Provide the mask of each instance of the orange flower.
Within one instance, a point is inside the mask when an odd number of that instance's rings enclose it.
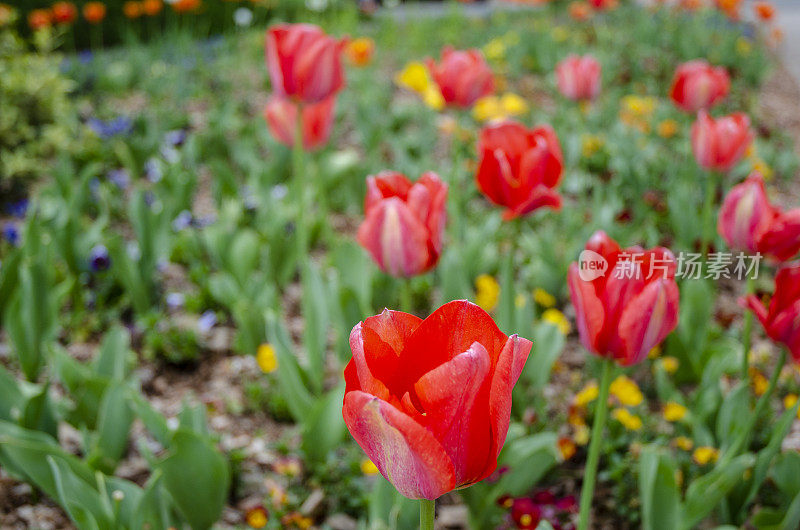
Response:
[[[10,6],[5,4],[0,4],[0,27],[4,26],[12,21],[12,17],[14,17],[15,13],[14,9]]]
[[[53,4],[51,9],[53,21],[57,24],[62,25],[72,24],[77,17],[77,8],[72,2],[60,1]]]
[[[370,62],[374,53],[375,45],[374,41],[370,38],[366,37],[362,37],[350,41],[346,46],[344,51],[346,56],[351,63],[357,66],[365,66]]]
[[[143,0],[142,5],[142,10],[145,15],[150,16],[154,16],[160,13],[163,7],[162,0]]]
[[[583,1],[575,1],[569,4],[569,13],[571,17],[575,20],[580,21],[585,21],[591,16],[592,12],[591,6],[587,2]]]
[[[136,1],[128,1],[123,4],[123,13],[127,19],[134,19],[139,18],[142,14],[143,8],[141,3]]]
[[[106,6],[101,2],[94,1],[86,3],[83,7],[83,15],[87,22],[91,24],[98,24],[102,22],[106,14]]]
[[[764,21],[768,21],[773,19],[775,14],[775,9],[773,5],[769,2],[765,1],[759,1],[754,4],[753,8],[756,15],[760,19]]]
[[[716,0],[716,4],[718,8],[722,11],[728,16],[733,19],[738,19],[739,15],[739,7],[742,0]]]
[[[180,13],[185,13],[194,12],[198,10],[202,4],[202,0],[177,0],[172,6],[175,12]]]
[[[50,12],[44,9],[34,9],[28,15],[28,23],[31,29],[35,31],[41,29],[49,27],[52,25],[52,20]]]

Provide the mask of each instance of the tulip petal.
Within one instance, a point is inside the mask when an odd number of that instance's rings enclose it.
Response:
[[[605,310],[595,290],[594,282],[581,280],[577,263],[570,264],[568,275],[568,282],[572,303],[575,309],[577,327],[582,344],[586,349],[599,355],[603,355],[607,352],[601,350],[599,339],[602,332],[605,320]]]
[[[635,364],[643,360],[650,350],[664,340],[668,334],[672,332],[678,323],[679,295],[677,286],[673,280],[659,279],[648,285],[634,298],[628,302],[623,310],[619,323],[619,336],[622,342],[622,352],[615,352],[618,357],[618,361],[623,365],[630,365]]]
[[[360,326],[360,338],[363,349],[364,369],[385,385],[397,396],[401,396],[408,390],[399,386],[396,381],[400,356],[407,340],[423,320],[418,317],[407,313],[385,309],[381,314],[367,318]],[[354,362],[358,358],[357,354],[359,343],[353,344],[353,337],[359,325],[351,332],[351,346]],[[382,397],[379,393],[370,392],[377,396]],[[362,390],[369,392],[367,388],[363,386]]]
[[[425,414],[420,420],[442,445],[452,461],[455,471],[457,485],[468,483],[476,474],[469,469],[485,457],[491,441],[486,428],[486,406],[477,399],[490,371],[492,362],[488,352],[480,343],[475,342],[469,349],[422,376],[414,386],[418,400]],[[484,410],[472,410],[480,406]],[[478,473],[483,470],[480,466]]]
[[[411,499],[435,499],[455,488],[455,476],[452,462],[440,444],[432,434],[409,416],[380,399],[360,391],[352,391],[345,394],[343,410],[344,419],[352,436],[385,478],[403,495]]]
[[[764,328],[768,330],[768,314],[767,309],[758,297],[751,294],[739,300],[739,304],[743,307],[752,311],[756,316]]]

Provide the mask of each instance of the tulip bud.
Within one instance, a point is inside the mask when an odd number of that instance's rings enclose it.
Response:
[[[591,55],[580,56],[570,55],[559,63],[556,67],[556,75],[558,88],[563,96],[574,101],[583,100],[594,100],[600,92],[601,78],[601,64]]]
[[[493,94],[495,90],[493,74],[481,51],[476,49],[466,50],[456,50],[448,46],[443,49],[439,64],[429,58],[426,62],[427,67],[434,81],[438,86],[445,103],[459,107],[468,107],[482,97]]]
[[[409,277],[423,273],[435,266],[441,253],[442,239],[446,218],[447,185],[443,183],[435,173],[427,172],[414,184],[403,175],[393,172],[384,172],[376,176],[368,177],[365,204],[365,219],[358,231],[358,241],[370,254],[380,268],[390,275],[401,277]]]
[[[344,86],[344,72],[341,60],[341,54],[344,42],[327,35],[319,27],[309,24],[280,24],[272,26],[268,31],[266,38],[266,60],[273,89],[276,94],[298,100],[308,104],[322,102],[335,94]]]
[[[742,158],[753,139],[749,118],[744,113],[737,113],[717,119],[711,117],[702,109],[691,129],[691,137],[692,149],[698,164],[704,169],[724,172],[729,170]]]
[[[677,68],[673,78],[670,93],[670,97],[677,107],[685,111],[694,113],[702,109],[709,109],[727,96],[730,88],[730,79],[726,70],[722,67],[714,67],[704,60],[694,60],[682,64]]]

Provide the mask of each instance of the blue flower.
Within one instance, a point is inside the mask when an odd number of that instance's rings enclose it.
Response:
[[[167,306],[171,309],[178,309],[183,307],[185,300],[185,296],[181,293],[176,292],[172,292],[167,294],[166,299]]]
[[[116,185],[119,189],[124,190],[128,188],[130,181],[130,175],[126,169],[117,169],[110,171],[107,175],[108,180]]]
[[[197,325],[199,331],[203,334],[208,333],[214,326],[217,322],[216,314],[213,311],[209,310],[202,314],[198,320]]]
[[[7,222],[3,228],[3,236],[10,244],[14,246],[18,246],[19,240],[19,231],[16,224],[12,222]]]
[[[29,204],[28,199],[21,199],[21,200],[8,204],[5,210],[11,215],[18,218],[24,218],[26,214]]]
[[[178,129],[169,131],[165,134],[164,143],[168,146],[173,147],[177,147],[181,146],[185,143],[187,136],[187,132],[182,129]]]
[[[104,121],[97,118],[91,118],[86,122],[89,128],[102,139],[109,139],[121,135],[126,135],[130,133],[133,127],[133,121],[129,118],[125,116],[120,116],[109,121]]]
[[[90,250],[90,267],[95,272],[99,272],[107,270],[111,264],[111,260],[107,249],[103,244],[98,244]]]
[[[161,168],[160,164],[157,159],[151,158],[145,163],[144,170],[145,176],[150,182],[155,183],[159,182],[163,176],[163,172]]]
[[[172,222],[172,226],[173,230],[177,232],[187,228],[191,226],[193,217],[191,212],[187,210],[184,210],[178,214],[178,215]]]

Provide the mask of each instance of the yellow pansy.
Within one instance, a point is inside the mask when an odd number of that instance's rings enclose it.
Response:
[[[648,358],[650,359],[654,359],[658,358],[661,354],[661,349],[660,345],[655,345],[648,353]]]
[[[670,422],[674,422],[682,420],[686,415],[688,411],[686,407],[676,402],[669,402],[664,405],[663,414],[666,421]]]
[[[758,396],[763,395],[766,391],[769,385],[768,379],[757,369],[751,366],[749,370],[751,383],[754,393]]]
[[[637,384],[625,375],[620,375],[610,384],[610,392],[622,405],[629,406],[637,406],[643,402],[643,396]]]
[[[533,292],[533,298],[536,303],[543,307],[548,308],[553,307],[556,302],[556,298],[545,290],[540,288],[536,288]]]
[[[376,475],[379,471],[376,465],[369,459],[363,459],[360,465],[361,471],[365,475]]]
[[[473,105],[472,114],[476,121],[483,122],[498,119],[502,116],[502,110],[500,106],[499,99],[495,96],[486,96],[478,99]]]
[[[542,320],[556,326],[562,334],[567,335],[571,332],[571,327],[567,318],[560,310],[553,308],[549,308],[542,315]]]
[[[563,460],[569,460],[575,454],[577,449],[574,441],[567,437],[560,437],[557,442],[557,446]]]
[[[247,525],[252,528],[256,529],[260,529],[266,527],[268,520],[268,515],[266,511],[263,507],[259,506],[258,507],[248,510],[245,517]]]
[[[508,116],[518,116],[526,113],[529,109],[527,102],[520,96],[514,93],[506,92],[500,98],[500,106],[503,112]]]
[[[689,451],[693,449],[694,444],[693,440],[687,437],[683,436],[678,436],[673,441],[676,447],[680,449],[685,451]]]
[[[581,446],[585,446],[589,442],[590,438],[590,432],[589,428],[585,425],[576,426],[574,432],[573,439],[577,445]]]
[[[432,82],[427,69],[423,63],[419,62],[412,62],[407,64],[403,70],[396,76],[395,80],[397,84],[420,94],[424,93]]]
[[[612,413],[612,417],[622,424],[628,430],[636,431],[642,428],[642,421],[640,417],[623,408],[616,408]]]
[[[271,373],[278,369],[278,362],[274,347],[271,344],[265,343],[258,347],[256,359],[261,370],[265,373]]]
[[[499,302],[500,288],[499,284],[495,278],[487,274],[482,274],[476,278],[475,282],[476,292],[476,303],[487,312],[493,311]]]
[[[666,373],[671,374],[676,372],[680,364],[678,359],[674,357],[668,356],[664,357],[660,360],[660,364]]]
[[[719,455],[719,450],[713,447],[707,446],[701,446],[694,450],[692,457],[695,462],[699,465],[705,465],[714,462],[718,459]]]
[[[584,407],[597,398],[599,394],[598,386],[596,382],[589,382],[575,395],[573,401],[575,405],[579,406]]]

